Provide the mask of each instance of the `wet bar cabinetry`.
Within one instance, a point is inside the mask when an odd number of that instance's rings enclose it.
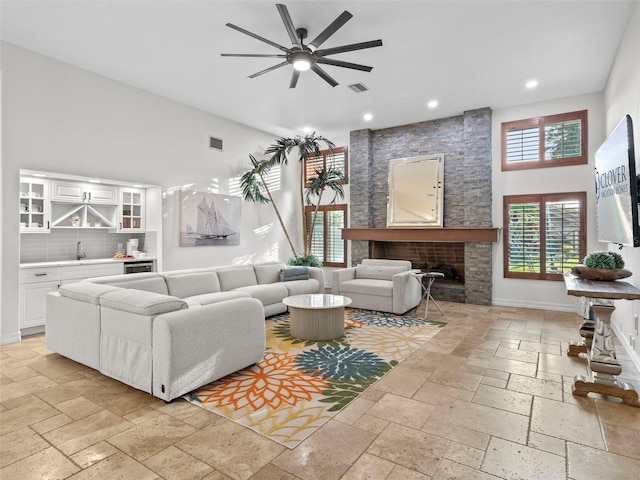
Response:
[[[21,177],[20,180],[19,219],[20,233],[48,233],[50,228],[50,218],[49,185],[48,181],[33,177]]]

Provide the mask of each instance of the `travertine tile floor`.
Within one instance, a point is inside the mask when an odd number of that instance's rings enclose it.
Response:
[[[583,361],[565,356],[568,341],[577,339],[578,317],[574,314],[512,308],[475,306],[441,302],[449,326],[294,450],[289,450],[253,432],[179,399],[167,404],[47,350],[42,335],[29,337],[18,344],[0,346],[0,478],[5,479],[207,479],[385,479],[389,480],[448,479],[627,479],[640,477],[640,409],[602,398],[574,398],[570,392],[574,374],[586,373]],[[626,377],[637,375],[627,369]],[[441,318],[432,312],[430,318]]]

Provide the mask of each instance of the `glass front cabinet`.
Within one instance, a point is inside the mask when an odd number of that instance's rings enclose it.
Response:
[[[120,187],[119,201],[119,219],[118,230],[124,232],[145,232],[145,190],[127,187]]]
[[[50,230],[50,214],[49,185],[48,181],[30,177],[21,177],[20,182],[20,210],[19,214],[20,222],[20,233],[48,233]]]

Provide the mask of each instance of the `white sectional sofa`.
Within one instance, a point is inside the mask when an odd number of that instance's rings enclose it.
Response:
[[[309,267],[301,277],[300,270],[278,261],[259,264],[215,267],[157,273],[144,273],[94,278],[62,286],[57,292],[48,294],[45,336],[47,347],[53,351],[98,370],[104,374],[165,400],[169,401],[201,386],[261,360],[265,349],[264,317],[287,311],[282,299],[287,296],[305,293],[322,293],[325,289],[322,269]]]
[[[420,283],[413,275],[420,270],[412,270],[412,265],[410,261],[400,260],[372,259],[363,259],[361,264],[355,267],[333,270],[332,275],[332,294],[348,296],[352,300],[351,307],[402,314],[417,306],[420,302],[422,297],[422,288]]]

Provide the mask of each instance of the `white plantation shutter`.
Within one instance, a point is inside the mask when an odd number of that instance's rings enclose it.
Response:
[[[315,223],[315,227],[311,244],[310,253],[317,257],[321,261],[324,266],[346,266],[346,259],[345,240],[342,239],[342,230],[345,226],[346,218],[346,205],[320,205]],[[307,221],[308,229],[311,225],[314,217],[315,206],[306,207]]]
[[[507,162],[510,163],[525,161],[539,160],[539,127],[535,127],[515,128],[507,132]]]
[[[505,277],[512,277],[550,279],[560,279],[563,274],[579,263],[586,253],[585,224],[585,207],[586,195],[583,191],[578,193],[508,196],[504,197],[505,219],[505,252],[504,265]]]
[[[316,171],[321,170],[326,167],[328,169],[331,167],[336,170],[341,170],[347,179],[348,169],[348,147],[337,147],[330,151],[326,150],[321,151],[319,156],[311,156],[306,159],[304,167],[305,171],[305,186],[308,186],[310,179],[316,176]],[[346,179],[345,181],[341,183],[347,183]]]

